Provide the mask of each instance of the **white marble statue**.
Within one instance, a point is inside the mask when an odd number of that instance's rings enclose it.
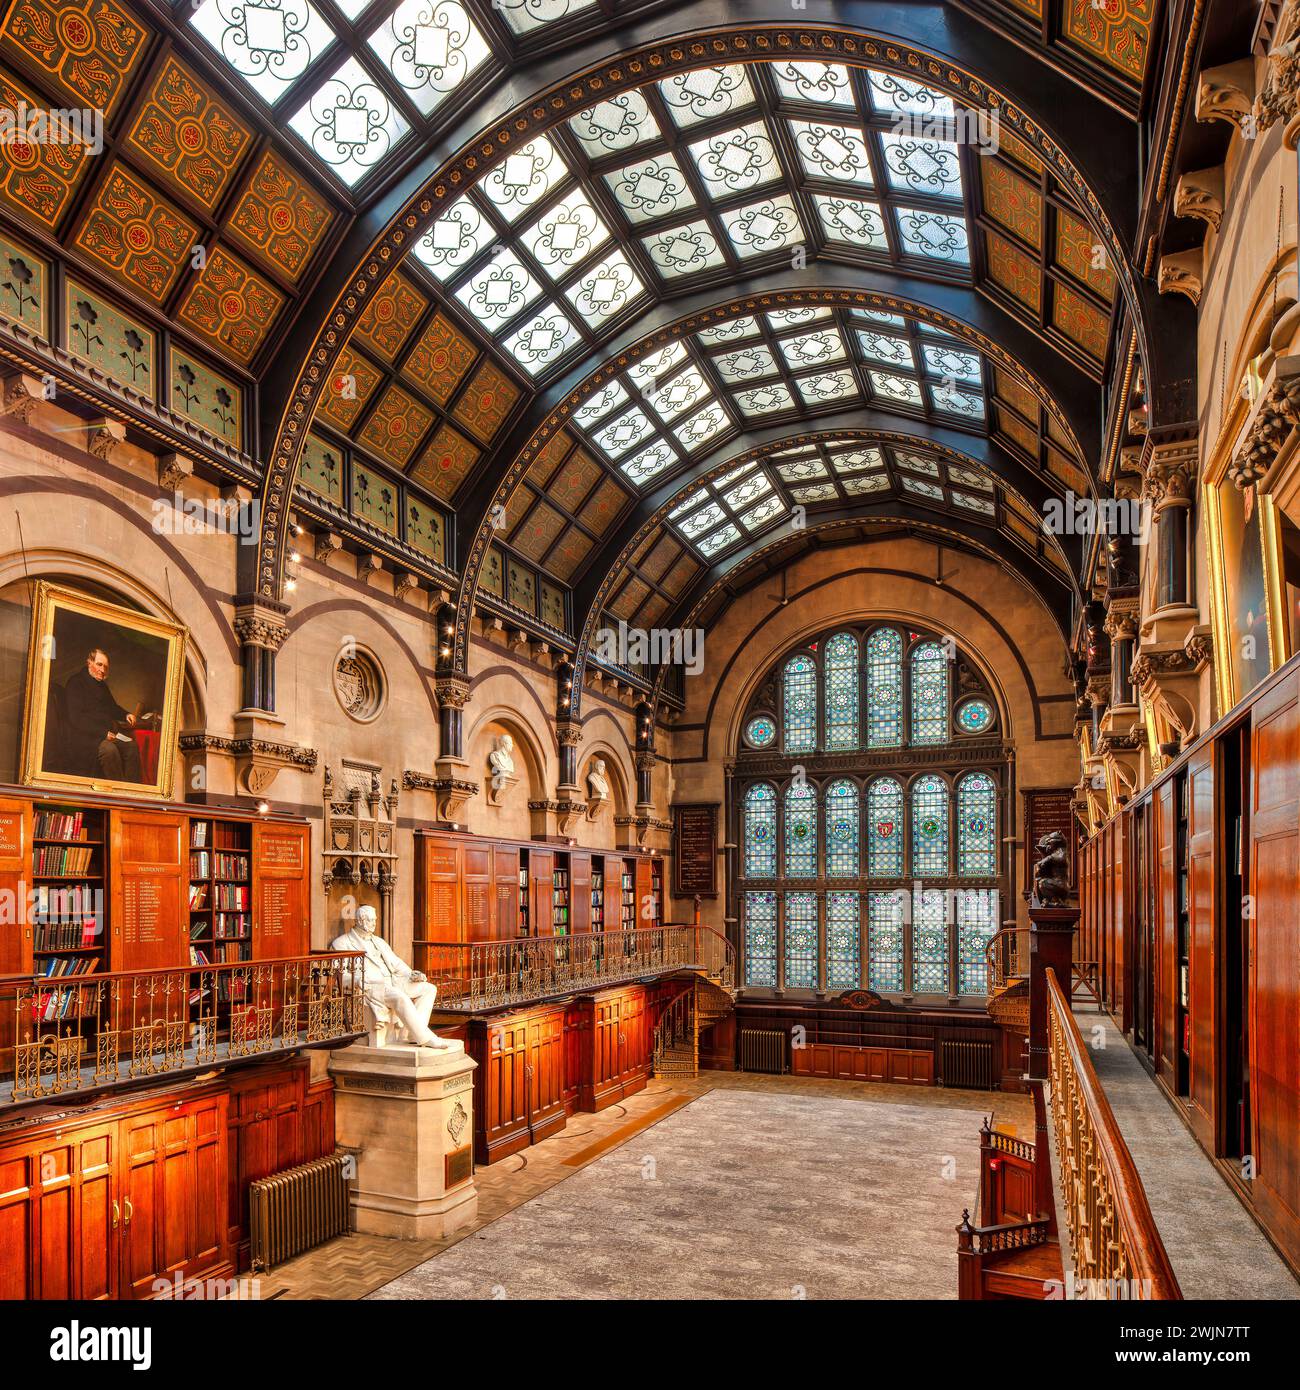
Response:
[[[594,757],[591,762],[587,776],[589,799],[596,801],[604,801],[609,799],[610,793],[609,783],[607,778],[604,758]]]
[[[354,927],[333,940],[332,947],[338,951],[363,951],[365,955],[364,992],[374,1023],[371,1033],[371,1045],[380,1047],[407,1040],[419,1046],[446,1050],[453,1045],[431,1031],[428,1023],[437,994],[436,987],[420,972],[407,965],[382,938],[376,935],[376,910],[369,905],[357,908]],[[399,1028],[404,1036],[394,1036]]]
[[[512,756],[513,740],[509,733],[496,737],[495,745],[488,758],[492,781],[492,790],[498,796],[515,776],[515,764]]]

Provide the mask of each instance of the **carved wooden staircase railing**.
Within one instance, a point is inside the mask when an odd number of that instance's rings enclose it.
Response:
[[[1003,927],[990,939],[985,948],[987,991],[986,1008],[991,1017],[1006,1027],[1027,1033],[1028,1013],[1030,934],[1028,927]]]
[[[696,926],[700,939],[699,957],[702,967],[664,1009],[655,1027],[654,1042],[654,1075],[694,1078],[699,1073],[699,1034],[732,1012],[734,1007],[736,971],[734,947],[725,937],[711,929]]]

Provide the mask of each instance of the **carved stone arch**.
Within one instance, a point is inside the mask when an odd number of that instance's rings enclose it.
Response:
[[[496,809],[507,814],[496,816],[497,821],[507,819],[511,822],[504,830],[525,830],[523,834],[510,833],[509,838],[528,838],[532,830],[528,803],[549,800],[556,757],[550,756],[537,731],[521,714],[519,708],[503,703],[495,703],[479,711],[467,732],[464,745],[470,765],[469,778],[484,788],[482,799],[475,802],[484,817],[491,814],[486,790],[489,779],[487,755],[496,736],[508,733],[513,740],[516,775],[520,784],[512,788],[508,797],[502,798]]]
[[[604,718],[613,721],[613,716],[601,710],[595,712],[584,724],[584,741],[581,747],[578,771],[580,794],[584,800],[587,795],[586,774],[593,757],[603,757],[611,794],[607,811],[603,811],[598,819],[603,819],[607,813],[610,817],[608,827],[611,833],[607,842],[613,844],[613,832],[618,818],[631,816],[634,811],[636,780],[635,770],[628,761],[626,745],[621,752],[610,739],[591,735],[593,721]]]

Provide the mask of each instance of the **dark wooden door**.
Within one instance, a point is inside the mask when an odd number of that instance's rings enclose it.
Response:
[[[475,1162],[487,1164],[529,1143],[529,1118],[527,1072],[529,1064],[528,1015],[517,1013],[471,1023],[471,1049],[480,1065],[476,1075]]]
[[[1216,837],[1214,746],[1203,747],[1189,759],[1187,774],[1189,781],[1189,1005],[1192,1029],[1189,1080],[1189,1117],[1195,1133],[1212,1153],[1217,1151],[1215,1087],[1215,1044],[1217,1017],[1215,944]]]
[[[491,846],[485,843],[467,843],[462,849],[461,911],[464,919],[464,939],[473,942],[487,941],[492,938],[492,902],[494,891]]]
[[[564,1067],[563,1006],[541,1011],[531,1017],[528,1024],[528,1123],[533,1142],[546,1137],[562,1128],[565,1120],[563,1095]]]

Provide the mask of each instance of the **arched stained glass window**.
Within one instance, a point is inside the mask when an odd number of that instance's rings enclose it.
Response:
[[[867,892],[868,912],[868,987],[874,991],[901,992],[904,987],[904,919],[902,890]]]
[[[810,656],[801,653],[794,656],[786,664],[784,670],[784,748],[789,754],[816,751],[817,733],[817,676],[815,663]]]
[[[963,994],[985,994],[987,990],[987,970],[986,947],[996,933],[998,912],[998,892],[994,889],[959,889],[955,891],[956,902],[958,993]]]
[[[825,644],[824,667],[824,747],[829,751],[853,750],[858,747],[859,702],[858,691],[858,642],[851,633],[836,633]]]
[[[777,870],[777,806],[775,789],[768,783],[759,783],[751,786],[745,796],[744,811],[744,858],[746,875],[754,877],[775,877]]]
[[[901,785],[893,778],[879,778],[869,787],[867,804],[868,876],[886,878],[902,877],[904,873],[904,850],[903,793]]]
[[[793,782],[787,790],[785,796],[785,857],[784,872],[787,877],[809,878],[817,876],[817,794],[815,788],[808,782]]]
[[[775,988],[777,984],[777,894],[771,891],[747,891],[744,895],[745,960],[744,965],[745,982],[747,986]]]
[[[949,793],[947,784],[935,774],[926,774],[916,779],[911,788],[912,820],[912,873],[918,877],[943,877],[949,873]]]
[[[785,985],[789,988],[815,989],[818,985],[818,918],[817,893],[800,891],[785,893]]]
[[[878,628],[867,639],[867,745],[872,748],[897,746],[902,743],[902,682],[901,678],[902,640],[899,632],[890,628]]]
[[[856,989],[860,981],[860,894],[855,891],[831,891],[826,894],[826,989],[831,990]]]
[[[948,973],[949,953],[946,907],[948,892],[942,889],[916,887],[913,894],[912,947],[912,991],[918,993],[949,993]]]
[[[972,772],[962,777],[957,786],[957,871],[960,876],[992,876],[997,872],[996,827],[996,786],[991,776],[983,772]]]
[[[826,871],[828,877],[856,877],[859,873],[859,797],[857,785],[851,779],[837,779],[826,788],[825,799]]]
[[[948,655],[943,644],[935,640],[917,644],[911,656],[912,683],[911,740],[913,744],[945,743],[949,736],[948,713]]]

